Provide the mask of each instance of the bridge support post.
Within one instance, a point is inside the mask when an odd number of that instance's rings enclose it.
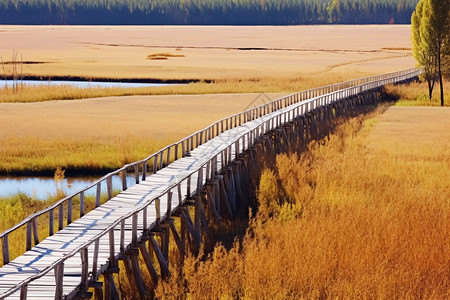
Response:
[[[139,293],[142,299],[144,299],[146,295],[146,291],[141,272],[138,259],[139,254],[139,250],[137,249],[131,249],[133,250],[129,253],[130,255],[131,265],[131,269],[135,283],[136,283]]]
[[[196,234],[193,223],[188,210],[186,207],[182,207],[181,209],[180,207],[180,215],[186,228],[188,232],[188,240],[192,241],[194,241],[189,243],[190,245],[194,245],[196,251],[200,250],[201,240],[201,235],[200,237]]]
[[[105,291],[104,292],[105,300],[120,300],[119,294],[117,290],[113,274],[117,272],[115,271],[108,270],[104,272],[104,287]]]
[[[228,194],[230,198],[230,204],[234,214],[238,213],[237,212],[236,201],[236,193],[234,177],[233,170],[231,167],[228,167],[224,169],[224,174],[225,186],[227,189]],[[252,148],[256,148],[251,151],[256,153],[256,149],[257,148],[252,146]]]
[[[144,262],[151,277],[153,282],[154,286],[156,286],[158,282],[158,276],[155,269],[149,253],[145,244],[146,243],[142,243],[138,246],[144,260]]]
[[[158,262],[160,266],[161,276],[163,279],[167,277],[169,275],[169,271],[168,266],[166,262],[162,252],[159,246],[154,237],[154,233],[151,233],[150,236],[149,242],[152,247],[155,254],[157,258]]]
[[[213,182],[209,182],[211,183],[206,184],[206,199],[208,208],[216,222],[218,226],[221,226],[221,223],[218,210],[216,208],[216,198],[215,200],[216,194],[216,186]]]
[[[230,219],[231,219],[235,216],[234,215],[231,208],[228,192],[226,190],[224,180],[225,182],[224,175],[217,175],[218,183],[219,184],[215,187],[218,187],[220,203],[219,203]]]

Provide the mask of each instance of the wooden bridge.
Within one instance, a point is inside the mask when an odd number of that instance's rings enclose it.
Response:
[[[359,79],[296,93],[218,121],[206,128],[140,161],[129,164],[105,176],[93,184],[39,212],[30,216],[15,226],[1,233],[3,265],[0,269],[0,299],[61,299],[90,298],[94,289],[96,299],[119,299],[114,274],[118,272],[118,260],[122,260],[129,280],[143,298],[146,293],[138,258],[142,256],[149,274],[154,282],[169,275],[169,241],[173,240],[182,256],[188,246],[199,248],[203,239],[210,234],[210,224],[220,227],[224,218],[232,218],[239,210],[246,179],[256,151],[276,152],[281,147],[296,147],[322,131],[322,127],[337,117],[343,116],[358,106],[377,102],[381,96],[381,87],[387,84],[404,82],[417,77],[420,71],[412,69],[404,71]],[[27,227],[24,241],[26,252],[10,262],[9,235],[22,227]],[[85,192],[90,189],[96,189],[95,204],[96,208],[85,214]],[[38,218],[48,223],[48,237],[40,241],[38,234]],[[116,175],[122,179],[122,192],[113,196],[112,179]],[[126,174],[134,174],[136,184],[127,188]],[[100,205],[101,188],[107,186],[107,201]],[[79,205],[80,218],[73,221],[74,204]],[[150,250],[156,259],[151,259]],[[102,274],[103,282],[98,281]]]

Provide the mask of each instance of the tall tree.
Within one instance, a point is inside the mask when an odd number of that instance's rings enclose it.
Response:
[[[441,106],[444,106],[444,94],[443,90],[442,69],[442,62],[446,59],[450,46],[448,43],[449,39],[448,37],[450,34],[450,0],[428,0],[430,9],[430,20],[428,23],[428,27],[430,34],[430,43],[434,49],[436,57],[437,57],[438,71],[440,86]]]
[[[412,33],[411,37],[413,46],[413,54],[417,62],[418,66],[423,68],[423,72],[421,75],[421,79],[427,81],[428,85],[428,91],[429,99],[431,100],[436,78],[437,68],[437,60],[432,52],[429,47],[427,47],[425,39],[422,36],[421,30],[424,26],[421,24],[424,22],[423,13],[424,4],[427,0],[422,0],[417,4],[416,8],[411,17],[411,27]]]
[[[437,70],[440,86],[441,105],[444,106],[444,99],[442,73],[442,64],[447,58],[449,54],[450,16],[450,0],[420,0],[411,21],[414,22],[413,28],[413,47],[417,46],[414,37],[417,33],[417,23],[415,19],[418,15],[419,20],[420,19],[418,32],[420,45],[424,54],[430,57],[424,62],[434,61]],[[420,10],[416,10],[418,6]],[[413,51],[416,52],[416,47]],[[417,61],[421,64],[420,60]]]

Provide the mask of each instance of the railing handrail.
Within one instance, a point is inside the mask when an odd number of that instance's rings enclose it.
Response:
[[[185,174],[189,174],[180,179],[176,180],[161,192],[125,215],[117,219],[106,228],[102,230],[86,242],[72,250],[72,251],[55,261],[50,265],[46,267],[38,273],[18,283],[0,296],[1,297],[7,297],[20,289],[20,287],[49,273],[54,268],[68,259],[72,257],[104,236],[113,229],[121,222],[140,212],[153,203],[157,199],[168,193],[182,182],[203,168],[209,161],[203,163]],[[346,88],[323,95],[316,96],[312,98],[289,105],[272,112],[277,112],[269,118],[272,120],[283,114],[292,113],[294,117],[295,110],[306,103],[309,110],[317,108],[317,100],[327,97],[333,96],[337,94],[352,90],[358,90],[358,93],[384,85],[386,80],[390,80],[394,83],[400,81],[399,77],[405,77],[406,75],[410,76],[401,80],[403,80],[411,78],[420,74],[420,70],[410,69],[409,72],[403,71],[399,74],[395,76],[374,80],[375,81]],[[134,165],[139,162],[134,162],[123,167],[104,176],[90,186],[91,188],[112,174],[116,174],[121,171],[125,170],[129,166]],[[35,217],[43,213],[43,211],[32,215],[20,223],[23,225],[31,221]],[[65,198],[52,205],[53,209],[62,203],[63,200],[75,197],[77,194]],[[308,105],[316,100],[314,107]],[[237,141],[243,137],[238,135],[235,139]],[[256,127],[264,126],[263,123],[259,123]],[[2,233],[1,237],[10,232]],[[329,102],[337,101],[342,99],[336,99]],[[285,111],[288,106],[290,109]],[[266,114],[260,117],[268,116]],[[150,158],[157,154],[149,156]],[[140,161],[144,163],[145,159]],[[163,214],[160,220],[164,218]],[[17,228],[18,225],[12,228]],[[277,101],[278,99],[271,102]],[[87,187],[84,191],[88,189]]]

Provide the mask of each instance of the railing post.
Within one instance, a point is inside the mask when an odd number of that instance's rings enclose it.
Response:
[[[101,189],[101,182],[100,182],[98,184],[97,182],[96,198],[95,207],[96,209],[99,205],[100,206]]]
[[[36,217],[32,219],[32,223],[33,231],[34,241],[35,245],[39,244],[38,230],[37,217]]]
[[[154,158],[153,167],[153,174],[156,174],[158,169],[158,154],[155,154]],[[184,142],[183,144],[183,158],[184,156]]]
[[[2,247],[3,261],[3,265],[5,265],[9,263],[10,262],[9,251],[9,247],[8,234],[5,234],[2,239]]]
[[[166,166],[170,164],[170,157],[171,153],[171,149],[170,146],[167,150],[166,162]]]
[[[125,169],[122,171],[121,172],[122,188],[123,191],[127,190],[127,184],[126,175],[127,173]]]
[[[89,270],[88,251],[88,247],[84,247],[80,252],[81,260],[81,276],[80,289],[81,293],[86,292],[87,292],[88,288],[89,274]]]
[[[108,199],[106,200],[110,200],[111,199],[113,195],[112,186],[112,175],[111,175],[106,178],[107,188],[107,193]]]
[[[191,195],[191,176],[189,175],[187,179],[187,194],[186,196],[188,199]]]
[[[84,191],[81,191],[80,194],[80,217],[83,217],[85,213],[85,204]]]
[[[135,178],[136,184],[139,184],[139,167],[137,163],[134,166]]]
[[[94,244],[94,250],[92,266],[92,277],[95,278],[97,274],[98,259],[99,251],[99,247],[100,241],[101,240],[97,239]]]
[[[52,236],[54,233],[54,209],[51,209],[49,212],[49,236]]]
[[[160,199],[158,198],[154,200],[155,204],[156,215],[156,219],[159,220],[161,218],[160,207]]]
[[[146,180],[147,168],[147,161],[145,161],[143,162],[142,171],[142,181],[145,181]]]
[[[125,239],[125,221],[124,218],[121,222],[120,235],[120,251],[124,251],[125,247],[124,243]]]
[[[69,198],[67,202],[68,203],[67,208],[67,225],[71,224],[72,222],[72,214],[73,202],[72,198]]]
[[[137,230],[138,214],[136,213],[135,212],[132,216],[132,240],[131,244],[133,248],[136,248],[137,246]]]
[[[148,206],[145,206],[142,211],[143,212],[142,216],[143,222],[143,229],[144,231],[147,230],[147,225],[148,227],[147,220],[147,214]]]
[[[161,151],[160,154],[159,160],[160,160],[159,164],[159,168],[157,169],[162,169],[163,167],[164,151]]]
[[[28,284],[23,284],[20,289],[20,300],[24,300],[27,299],[27,294]]]
[[[117,266],[115,259],[115,252],[114,233],[114,228],[113,228],[109,230],[109,261],[110,267],[114,267]]]
[[[59,211],[58,214],[59,212],[58,219],[58,230],[62,230],[64,226],[64,215],[63,204],[61,203],[58,207]]]
[[[63,287],[64,267],[64,263],[62,262],[57,265],[56,265],[54,269],[55,279],[55,283],[56,287],[55,291],[55,295],[54,299],[57,300],[58,300],[62,299],[63,295]]]

